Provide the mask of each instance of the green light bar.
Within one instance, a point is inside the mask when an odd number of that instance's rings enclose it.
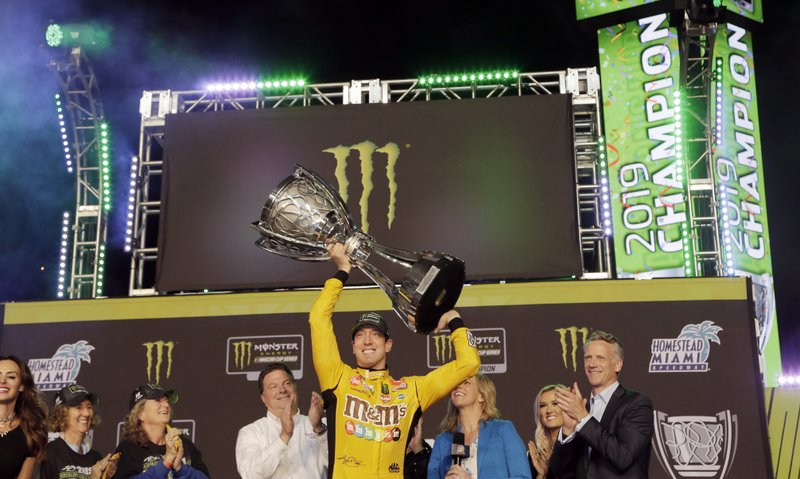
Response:
[[[107,122],[101,122],[100,127],[99,141],[100,147],[100,160],[102,180],[100,183],[102,192],[101,201],[102,206],[105,211],[111,210],[111,193],[110,188],[111,184],[110,177],[110,134]]]
[[[436,74],[424,75],[417,80],[422,86],[431,86],[435,87],[449,85],[469,85],[478,83],[485,84],[500,84],[515,83],[519,77],[518,71],[488,71],[471,73],[449,74]]]

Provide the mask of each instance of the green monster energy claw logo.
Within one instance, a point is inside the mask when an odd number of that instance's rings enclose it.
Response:
[[[148,382],[153,382],[152,377],[154,374],[156,384],[160,383],[160,378],[161,368],[163,364],[165,352],[167,357],[166,378],[170,378],[173,359],[173,353],[175,345],[174,341],[167,341],[160,340],[152,342],[148,342],[141,344],[146,348],[147,368],[147,374]],[[155,365],[153,365],[153,355],[154,351],[156,356]]]
[[[323,152],[333,154],[336,161],[335,173],[338,183],[339,193],[344,202],[348,202],[348,192],[349,182],[346,175],[347,160],[350,155],[351,151],[356,151],[360,160],[362,192],[359,202],[361,217],[361,228],[365,233],[369,232],[368,210],[369,206],[369,198],[374,186],[372,178],[374,167],[373,157],[374,153],[385,154],[387,159],[386,170],[389,192],[389,202],[387,214],[387,225],[390,230],[395,217],[397,185],[396,178],[396,165],[399,158],[400,149],[396,143],[390,142],[381,147],[367,140],[360,143],[348,146],[339,145],[335,147],[324,149]]]
[[[253,345],[253,342],[249,341],[238,341],[232,343],[234,350],[234,358],[235,366],[240,369],[243,369],[251,364],[251,357]]]
[[[585,327],[580,328],[573,326],[574,327],[560,328],[553,330],[559,334],[562,353],[562,357],[565,368],[569,369],[568,357],[567,353],[570,353],[572,368],[574,372],[577,370],[577,351],[585,342],[589,333],[589,329]]]
[[[438,362],[444,363],[452,359],[454,353],[453,344],[449,335],[432,336],[435,348],[435,357]]]

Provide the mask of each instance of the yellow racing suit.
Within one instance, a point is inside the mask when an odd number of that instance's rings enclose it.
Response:
[[[450,321],[451,335],[456,355],[456,359],[422,376],[413,376],[393,379],[388,370],[372,370],[350,367],[341,360],[331,319],[348,274],[340,270],[335,277],[328,280],[310,313],[310,324],[313,360],[325,402],[329,439],[329,475],[334,478],[402,478],[405,452],[414,427],[421,413],[446,396],[458,385],[479,371],[480,361],[473,337],[459,317]]]

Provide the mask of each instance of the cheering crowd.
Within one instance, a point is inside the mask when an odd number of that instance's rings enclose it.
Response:
[[[333,330],[332,315],[352,268],[344,245],[332,244],[328,253],[339,271],[326,282],[310,313],[312,355],[322,394],[312,393],[307,415],[300,414],[295,380],[290,369],[280,363],[270,364],[259,374],[258,391],[267,414],[239,431],[235,449],[238,472],[243,479],[290,478],[589,478],[647,478],[653,429],[653,407],[648,397],[620,385],[618,380],[625,354],[616,336],[597,330],[584,343],[584,369],[592,392],[584,397],[578,386],[550,385],[541,388],[534,402],[535,435],[526,447],[511,421],[503,420],[497,407],[495,386],[487,376],[479,374],[480,360],[472,336],[458,312],[451,310],[442,316],[434,332],[449,329],[456,359],[422,376],[391,377],[386,358],[395,346],[386,323],[378,313],[365,313],[352,325],[351,336],[355,367],[342,361]],[[172,478],[201,479],[210,477],[198,448],[169,423],[178,394],[154,384],[139,385],[132,393],[118,449],[105,456],[91,448],[91,430],[99,423],[97,395],[77,384],[59,390],[49,415],[26,364],[15,356],[0,356],[0,479],[41,479]],[[422,438],[422,415],[432,404],[449,397],[445,416],[432,448]]]

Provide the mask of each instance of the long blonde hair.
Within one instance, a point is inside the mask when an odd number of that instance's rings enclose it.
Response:
[[[150,441],[142,426],[142,422],[139,418],[146,402],[145,400],[140,400],[132,408],[124,420],[122,432],[123,439],[140,446],[145,447]]]
[[[501,418],[500,412],[496,405],[496,389],[494,383],[485,375],[478,373],[472,378],[476,379],[479,394],[483,397],[484,401],[481,404],[482,412],[481,417],[481,421]],[[440,425],[441,432],[456,432],[459,422],[459,410],[453,405],[452,396],[448,401],[447,412]]]
[[[534,438],[533,442],[535,447],[534,451],[529,451],[532,455],[536,455],[545,466],[545,471],[538,471],[542,477],[546,476],[548,463],[553,451],[554,446],[554,442],[551,438],[550,431],[542,424],[539,411],[541,400],[543,393],[554,390],[559,387],[566,388],[561,384],[552,384],[543,387],[537,394],[534,403],[534,417],[535,425]]]

